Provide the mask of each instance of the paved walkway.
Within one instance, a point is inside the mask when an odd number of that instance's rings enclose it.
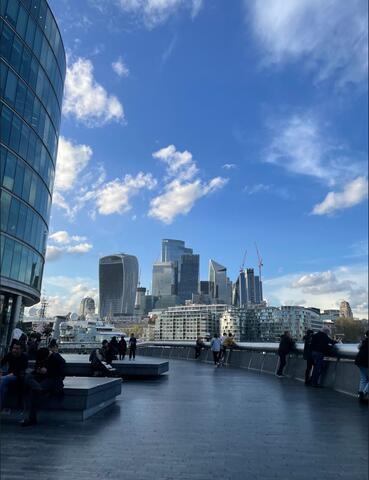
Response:
[[[354,399],[332,391],[311,389],[296,381],[235,369],[217,369],[205,364],[182,361],[170,361],[170,374],[153,381],[133,381],[123,383],[123,393],[112,411],[100,414],[84,423],[45,425],[25,429],[4,421],[1,433],[1,479],[54,480],[116,480],[245,480],[249,479],[318,480],[366,480],[368,473],[368,455],[367,410],[357,405]]]

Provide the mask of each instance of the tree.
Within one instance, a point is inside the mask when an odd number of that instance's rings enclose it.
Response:
[[[341,317],[336,320],[334,329],[336,335],[343,335],[343,343],[357,343],[361,341],[365,334],[366,330],[368,330],[368,320],[358,320],[347,318]]]

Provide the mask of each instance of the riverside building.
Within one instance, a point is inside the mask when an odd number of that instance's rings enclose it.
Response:
[[[60,32],[48,3],[44,0],[25,1],[15,0],[1,0],[0,16],[1,94],[0,102],[1,118],[0,140],[1,160],[1,232],[0,236],[1,252],[0,327],[0,355],[9,342],[11,331],[17,321],[22,307],[31,306],[39,302],[44,264],[57,152],[66,64],[65,53]]]

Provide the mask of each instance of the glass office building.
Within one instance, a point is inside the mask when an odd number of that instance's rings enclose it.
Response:
[[[182,255],[191,254],[193,253],[193,249],[185,247],[185,242],[181,240],[163,239],[162,241],[162,245],[161,262],[178,262]]]
[[[134,311],[139,270],[138,261],[135,256],[124,254],[118,254],[101,258],[99,262],[99,295],[100,299],[99,304],[99,312],[101,318],[111,318],[115,316],[133,315]]]
[[[46,247],[57,151],[66,63],[64,48],[58,27],[46,0],[1,0],[0,6],[1,118],[0,140],[1,159],[1,234],[0,347],[5,345],[11,328],[17,320],[21,305],[30,306],[39,302]]]

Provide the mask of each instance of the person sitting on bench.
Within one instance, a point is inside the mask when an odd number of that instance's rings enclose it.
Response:
[[[28,426],[37,424],[37,411],[39,398],[43,395],[48,394],[62,396],[64,386],[63,381],[65,377],[64,372],[66,362],[58,352],[58,346],[56,340],[51,340],[48,348],[40,348],[37,353],[35,368],[32,374],[26,375],[25,382],[25,396],[24,400],[25,414],[24,420],[21,423],[22,426]]]
[[[22,352],[21,343],[17,340],[13,340],[12,347],[9,353],[5,355],[1,361],[0,378],[0,408],[4,409],[5,398],[9,387],[14,386],[21,390],[28,365],[28,358],[26,354]],[[3,373],[2,368],[7,367],[6,373]]]

